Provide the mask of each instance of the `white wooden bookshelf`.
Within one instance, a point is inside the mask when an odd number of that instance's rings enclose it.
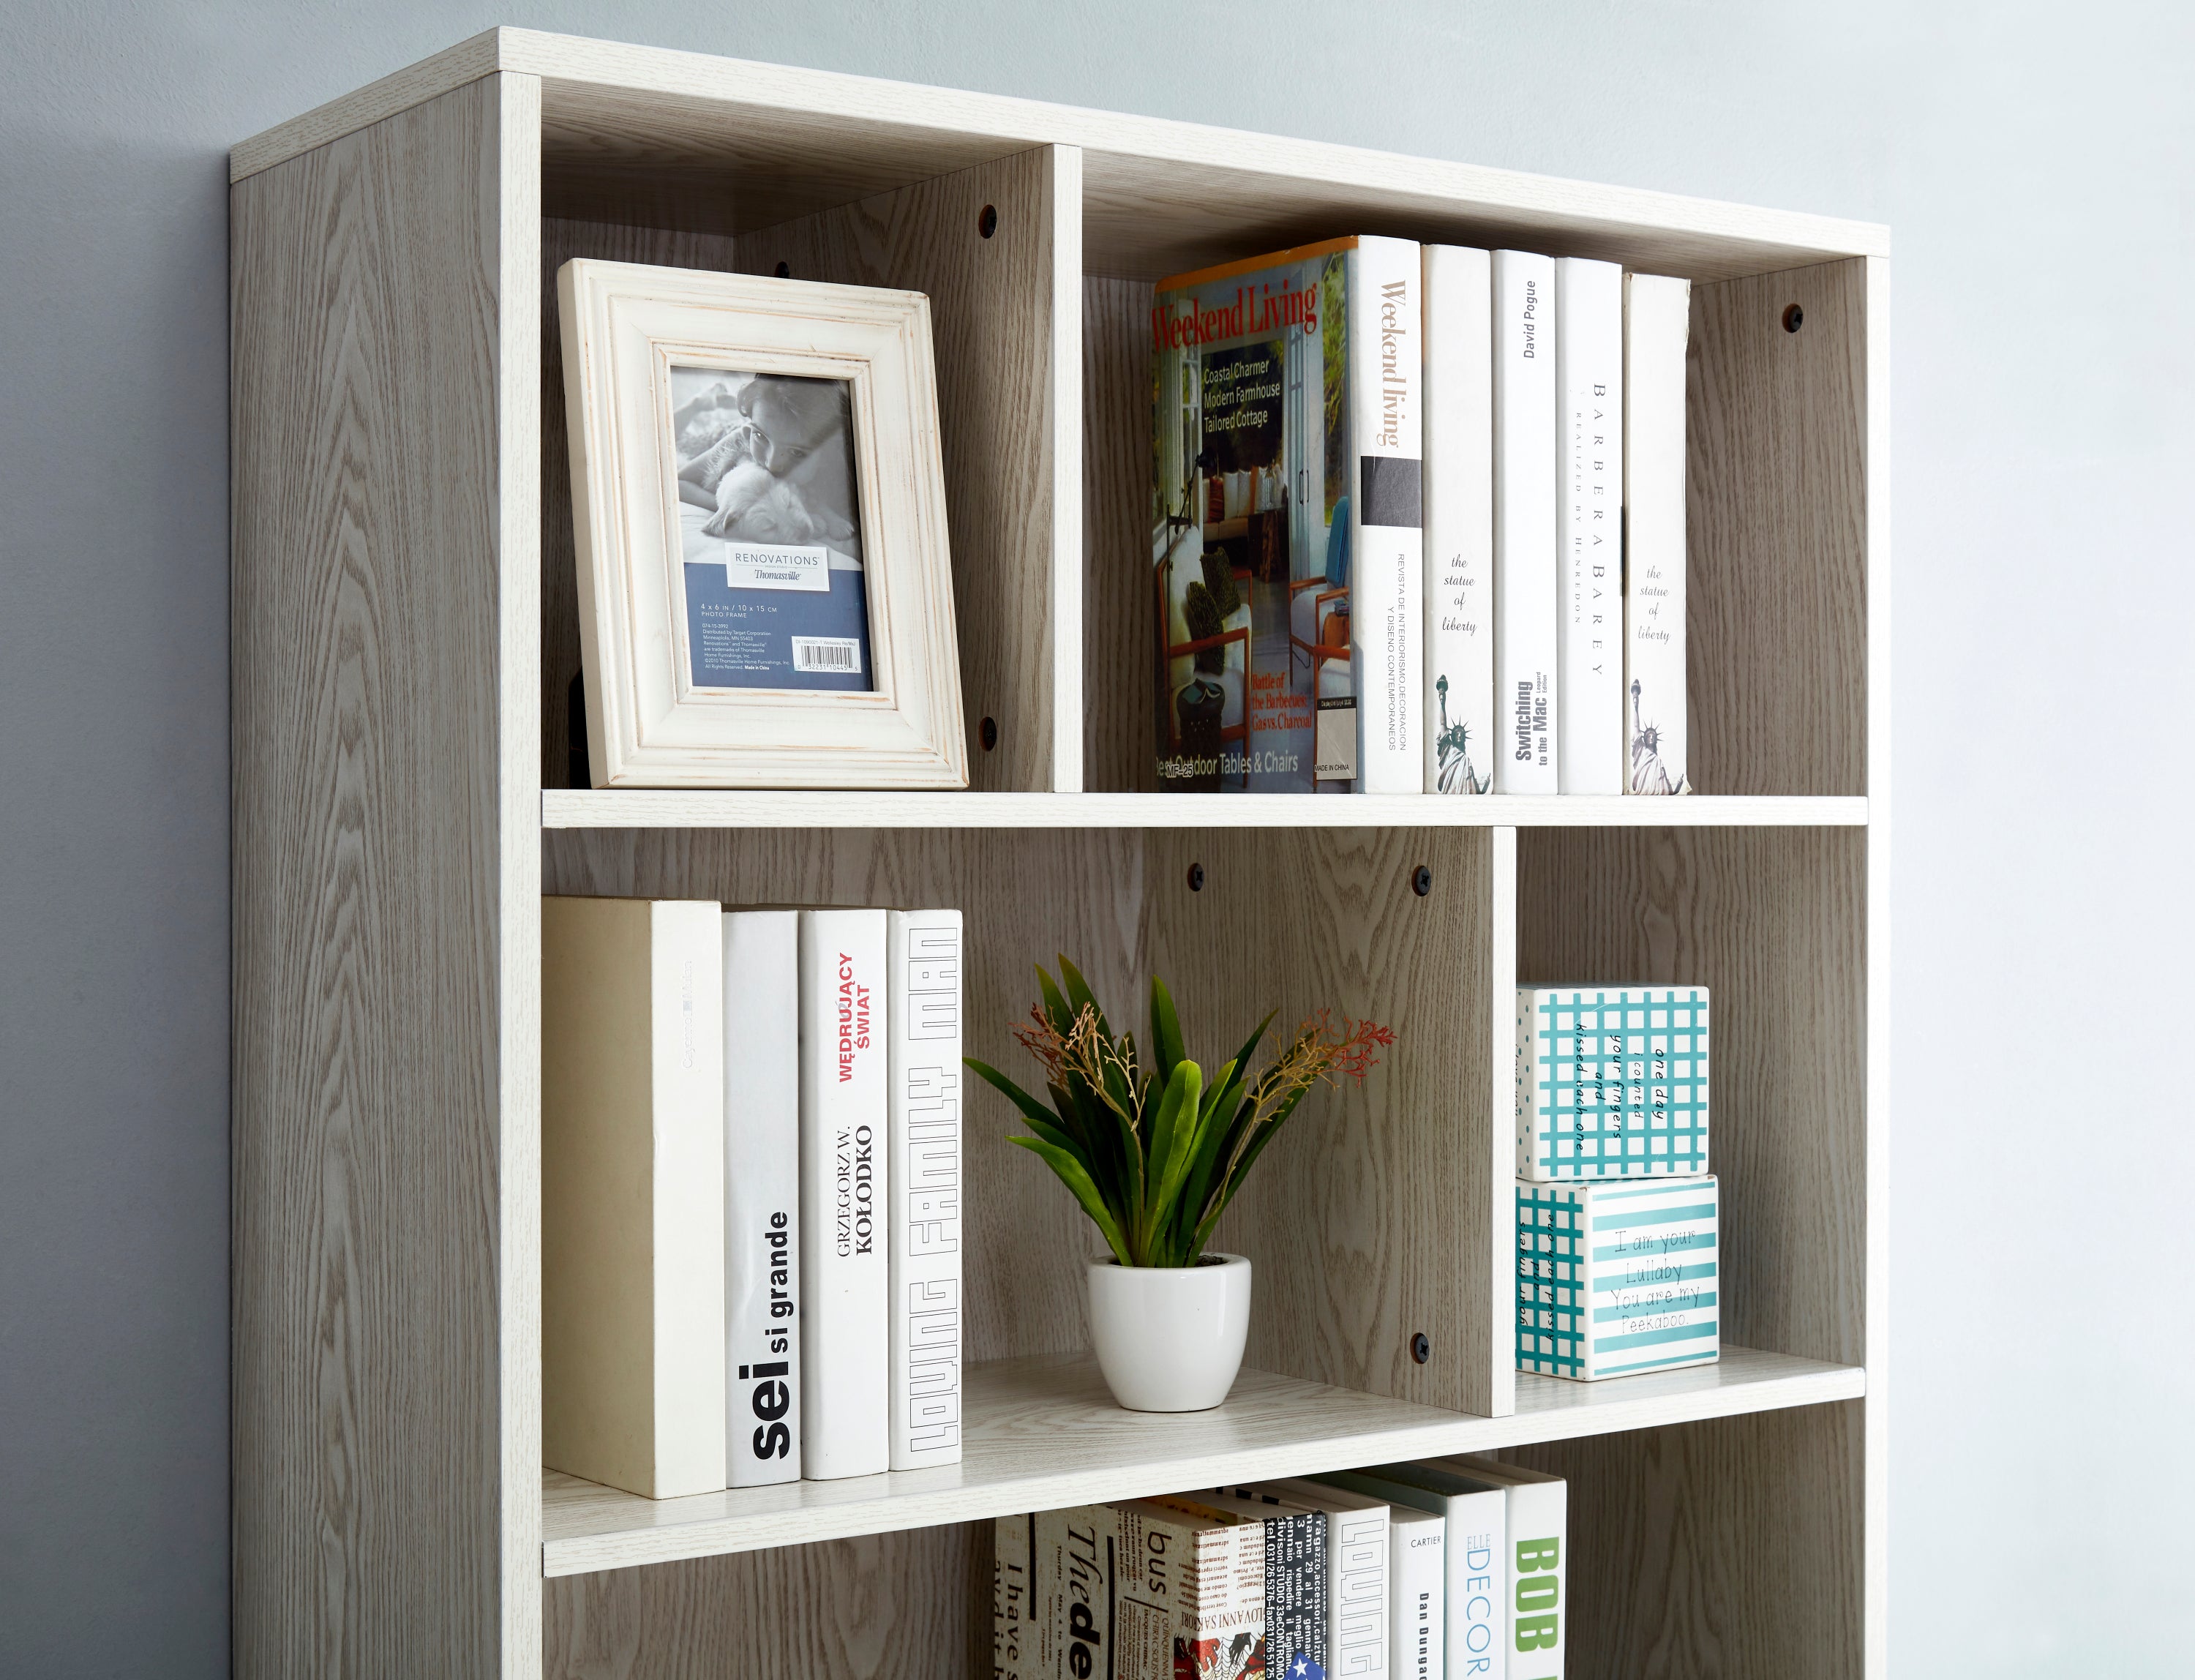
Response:
[[[1573,1672],[1818,1677],[1884,1674],[1887,233],[1877,227],[977,95],[499,29],[241,144],[232,153],[234,844],[234,1657],[239,1675],[941,1677],[988,1672],[989,1518],[1015,1510],[1440,1452],[1498,1451],[1570,1478]],[[1397,1050],[1365,1087],[1305,1110],[1222,1232],[1259,1269],[1248,1371],[1218,1412],[1155,1419],[1113,1409],[1081,1348],[1082,1217],[979,1099],[968,1116],[967,1456],[955,1469],[650,1502],[543,1470],[539,1446],[539,898],[544,890],[815,903],[949,901],[969,912],[971,1051],[1005,1065],[1031,963],[1066,950],[1115,998],[1155,969],[1224,1020],[1328,1002],[1396,1025]],[[1342,230],[1602,257],[1695,280],[1688,423],[1694,797],[1680,800],[1162,795],[1150,782],[1145,311],[1156,276]],[[567,691],[579,656],[554,270],[579,255],[921,288],[932,297],[972,786],[962,795],[594,790],[567,787]],[[1515,1376],[1509,1356],[1509,1015],[1515,981],[1593,977],[1714,988],[1725,1357],[1718,1366],[1583,1385]]]

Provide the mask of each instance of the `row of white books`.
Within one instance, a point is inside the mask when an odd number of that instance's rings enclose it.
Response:
[[[1152,320],[1158,362],[1153,548],[1161,610],[1158,776],[1169,790],[1534,794],[1688,793],[1685,621],[1685,374],[1690,281],[1625,272],[1615,263],[1362,236],[1306,246],[1161,281]]]
[[[1456,1458],[998,1518],[994,1573],[994,1673],[998,1680],[1227,1680],[1259,1675],[1297,1680],[1561,1680],[1565,1650],[1567,1489],[1563,1479],[1480,1458]]]
[[[958,1463],[961,1433],[960,1177],[961,916],[958,910],[727,909],[712,902],[550,897],[543,914],[543,1441],[549,1468],[654,1498]]]

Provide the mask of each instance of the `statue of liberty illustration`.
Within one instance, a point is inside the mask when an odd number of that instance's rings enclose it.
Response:
[[[1486,793],[1489,779],[1475,776],[1468,757],[1468,728],[1461,722],[1451,725],[1448,721],[1446,706],[1449,682],[1444,674],[1437,680],[1441,725],[1436,737],[1436,791],[1441,794]]]
[[[1672,794],[1689,791],[1681,782],[1674,786],[1659,755],[1659,735],[1656,727],[1641,722],[1641,684],[1635,677],[1629,688],[1634,713],[1630,754],[1629,792],[1642,794]]]

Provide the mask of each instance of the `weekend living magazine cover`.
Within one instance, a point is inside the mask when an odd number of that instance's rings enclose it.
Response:
[[[1153,297],[1154,484],[1150,507],[1156,632],[1156,753],[1159,785],[1167,791],[1388,792],[1397,763],[1416,778],[1416,613],[1421,545],[1416,401],[1418,246],[1405,240],[1346,237],[1162,280]],[[1381,527],[1369,594],[1357,550],[1368,524]],[[1380,505],[1351,512],[1352,494],[1371,495]]]

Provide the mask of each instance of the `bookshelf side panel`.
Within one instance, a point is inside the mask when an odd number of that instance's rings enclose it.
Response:
[[[505,1406],[525,1405],[505,1366],[507,1315],[527,1282],[506,1274],[504,1168],[506,1108],[531,1090],[528,990],[511,965],[530,950],[534,832],[511,833],[510,806],[532,793],[531,691],[512,701],[514,619],[534,612],[530,581],[507,592],[503,562],[530,568],[532,533],[505,525],[532,509],[497,412],[509,381],[530,381],[530,298],[514,329],[502,291],[529,277],[525,255],[504,250],[505,171],[528,154],[537,89],[499,76],[473,83],[243,180],[232,189],[233,831],[233,1406],[235,1668],[240,1675],[429,1672],[487,1677],[525,1660],[539,1597],[505,1575],[512,1534],[538,1544],[538,1485],[504,1486]]]
[[[1058,363],[1057,331],[1078,332],[1079,321],[1054,322],[1056,187],[1079,194],[1079,158],[1068,166],[1053,148],[1040,147],[740,237],[736,249],[740,270],[839,283],[922,291],[930,301],[971,788],[1044,792],[1065,771],[1080,787],[1080,752],[1056,753],[1055,727],[1080,737],[1080,717],[1060,715],[1055,704],[1056,638],[1080,614],[1055,610],[1054,371]],[[996,724],[996,747],[984,749],[980,725],[987,716]]]
[[[1083,283],[1083,550],[1086,787],[1103,791],[1159,792],[1154,741],[1157,625],[1152,580],[1152,371],[1149,319],[1154,290],[1141,281],[1086,278]]]
[[[1691,782],[1703,793],[1852,795],[1868,793],[1868,516],[1866,259],[1852,260],[1693,286],[1687,384],[1687,619]]]

